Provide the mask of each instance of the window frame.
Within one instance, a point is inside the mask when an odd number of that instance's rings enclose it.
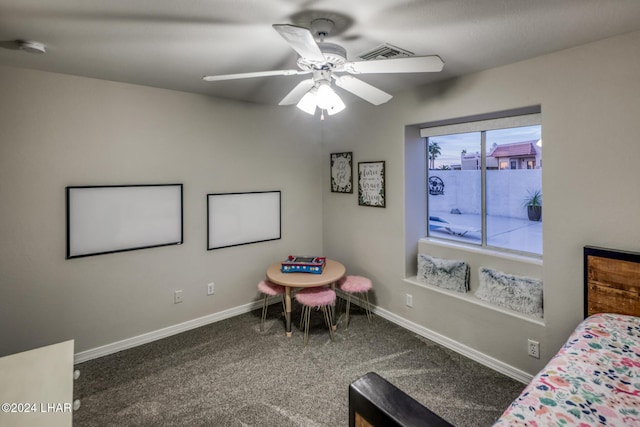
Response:
[[[435,240],[455,243],[472,247],[542,259],[545,249],[541,246],[541,254],[487,244],[487,208],[486,203],[487,197],[486,135],[487,131],[537,125],[541,127],[542,135],[542,119],[539,107],[536,111],[529,111],[517,114],[494,117],[489,119],[469,120],[460,119],[424,125],[420,127],[419,131],[425,145],[427,154],[427,162],[425,166],[427,183],[424,191],[428,192],[428,180],[430,176],[429,163],[429,138],[464,133],[479,132],[481,137],[480,145],[481,163],[480,172],[481,178],[481,236],[480,243],[473,243],[455,239],[432,235],[429,225],[429,195],[426,196],[426,237]],[[517,168],[517,159],[505,159],[506,169],[510,169],[514,160]],[[498,169],[502,170],[503,160],[498,160]],[[542,170],[542,156],[539,165]],[[535,169],[536,162],[534,158],[533,163]],[[539,187],[542,188],[542,181]]]

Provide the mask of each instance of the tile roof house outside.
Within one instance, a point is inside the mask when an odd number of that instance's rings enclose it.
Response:
[[[494,144],[487,158],[491,158],[495,159],[495,163],[494,167],[501,169],[532,169],[541,167],[541,150],[537,150],[536,141],[525,141],[521,142],[500,145]],[[491,168],[489,160],[487,160],[487,167]]]
[[[536,146],[537,141],[524,141],[520,142],[498,145],[494,143],[489,153],[486,158],[487,169],[527,169],[527,162],[532,161],[533,168],[541,168],[541,149]],[[480,169],[481,161],[481,156],[479,152],[467,154],[467,153],[461,155],[461,167],[452,169],[471,170],[475,170]],[[512,160],[516,160],[514,168],[510,167]],[[504,167],[500,167],[502,161]]]

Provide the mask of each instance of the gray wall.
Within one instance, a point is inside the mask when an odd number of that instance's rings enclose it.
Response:
[[[582,317],[582,247],[586,244],[640,251],[640,230],[637,223],[640,145],[637,141],[640,130],[640,57],[638,32],[402,93],[383,106],[351,105],[342,113],[321,122],[291,108],[257,106],[144,87],[0,67],[0,355],[74,338],[77,353],[247,304],[256,298],[255,283],[263,277],[264,267],[290,253],[322,253],[346,263],[349,273],[369,275],[375,284],[374,302],[386,311],[514,368],[533,373],[553,355]],[[544,152],[544,245],[545,325],[529,322],[408,283],[404,279],[414,274],[418,238],[424,235],[424,200],[420,200],[421,174],[411,169],[412,157],[422,154],[414,124],[535,105],[542,105]],[[65,261],[64,188],[68,185],[152,183],[181,181],[185,186],[185,244],[180,247],[166,247]],[[283,190],[283,240],[206,252],[205,193],[214,192],[264,190]],[[329,152],[354,151],[354,162],[386,160],[387,208],[358,207],[356,194],[330,193]],[[526,337],[540,340],[542,357],[539,361],[526,356]],[[465,254],[457,249],[430,247],[450,257]],[[173,305],[173,290],[183,289],[185,302]],[[205,286],[215,280],[217,294],[207,298]],[[414,309],[404,306],[406,292],[414,295]],[[499,266],[508,271],[510,263],[501,259]]]
[[[344,261],[350,273],[367,275],[373,279],[376,303],[385,310],[487,356],[531,374],[540,369],[564,342],[583,315],[582,247],[586,244],[640,251],[640,229],[638,225],[640,169],[636,167],[640,152],[640,79],[640,55],[634,54],[640,47],[640,32],[635,33],[582,46],[404,93],[383,106],[352,108],[325,135],[325,158],[332,152],[353,151],[355,164],[360,161],[385,160],[387,169],[387,207],[382,209],[357,206],[357,197],[328,192],[329,172],[325,167],[324,240],[325,254]],[[411,168],[413,159],[422,155],[418,131],[409,125],[541,104],[544,153],[543,183],[544,203],[544,261],[543,266],[545,317],[543,326],[414,285],[402,280],[415,274],[415,258],[418,237],[424,236],[424,197],[419,198],[425,175]],[[541,342],[541,360],[527,357],[527,337]],[[465,257],[468,252],[426,244],[434,254]],[[413,294],[414,308],[405,307],[405,293]],[[510,264],[500,261],[501,267],[508,270]]]
[[[267,266],[291,253],[322,253],[320,143],[313,119],[293,108],[264,107],[165,90],[27,70],[0,68],[0,337],[0,356],[73,338],[77,353],[247,304],[258,298],[256,287]],[[184,245],[65,260],[65,186],[75,185],[140,184],[148,183],[184,183]],[[239,191],[282,190],[282,240],[211,251],[206,250],[206,193]],[[173,291],[183,289],[184,303],[173,304]],[[215,296],[206,296],[206,284],[216,282]]]

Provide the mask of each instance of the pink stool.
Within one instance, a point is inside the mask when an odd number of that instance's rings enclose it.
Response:
[[[351,294],[358,294],[364,297],[366,303],[365,305],[365,309],[369,323],[371,320],[371,311],[368,296],[368,292],[372,287],[372,283],[370,279],[360,276],[348,275],[339,280],[338,285],[341,290],[347,294],[346,322],[346,326],[348,329],[349,321],[350,306]]]
[[[274,296],[281,295],[282,299],[283,313],[285,309],[285,289],[283,286],[275,284],[267,280],[263,280],[258,283],[258,290],[264,295],[262,313],[261,321],[260,326],[260,330],[263,331],[266,318],[267,308],[267,301],[269,297]]]
[[[310,316],[311,308],[322,308],[325,320],[330,332],[330,338],[333,340],[332,316],[329,307],[335,303],[336,297],[335,291],[329,288],[321,287],[313,287],[309,288],[304,288],[298,291],[295,296],[296,300],[302,305],[301,324],[301,329],[303,326],[305,331],[304,340],[304,345],[307,346],[310,320]]]

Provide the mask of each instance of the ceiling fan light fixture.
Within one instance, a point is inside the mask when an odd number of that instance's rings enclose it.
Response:
[[[338,113],[344,110],[346,106],[345,105],[343,101],[336,95],[336,99],[334,104],[329,108],[327,110],[328,115],[333,115]]]
[[[324,110],[328,110],[337,109],[341,112],[344,108],[344,104],[340,98],[336,93],[331,87],[329,82],[325,80],[320,81],[317,89],[317,106]]]
[[[317,98],[315,92],[314,88],[310,89],[299,101],[296,106],[301,110],[311,115],[315,114]]]

